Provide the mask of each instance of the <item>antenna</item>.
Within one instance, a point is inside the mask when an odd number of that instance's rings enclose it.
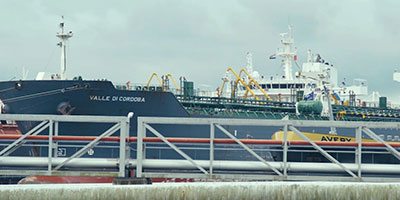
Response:
[[[247,63],[247,67],[246,65],[247,71],[250,75],[251,74],[253,73],[252,57],[252,54],[249,52],[247,52],[247,57],[246,55]]]
[[[292,61],[294,57],[296,54],[296,49],[294,49],[293,50],[292,45],[294,41],[292,33],[292,29],[291,25],[288,25],[288,32],[286,33],[282,33],[280,34],[281,38],[281,43],[283,46],[283,48],[278,49],[277,53],[275,53],[279,56],[283,57],[284,70],[285,74],[285,79],[288,80],[293,80],[292,67]]]
[[[26,67],[23,67],[22,70],[22,80],[26,80],[29,72],[30,71],[24,68]]]
[[[61,47],[61,78],[62,80],[66,80],[66,69],[67,65],[66,50],[66,43],[69,38],[73,36],[72,30],[67,33],[64,32],[64,16],[62,16],[62,20],[59,25],[60,28],[60,32],[57,32],[56,36],[62,40],[57,44],[57,45]]]

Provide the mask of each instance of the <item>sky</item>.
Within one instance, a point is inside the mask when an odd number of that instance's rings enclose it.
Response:
[[[0,0],[0,80],[21,79],[23,67],[29,70],[28,79],[34,79],[39,71],[60,72],[60,48],[56,45],[59,40],[55,37],[61,17],[65,15],[65,29],[73,31],[74,35],[68,42],[68,77],[80,75],[85,79],[107,79],[117,83],[146,83],[153,72],[160,74],[172,74],[177,81],[181,75],[195,82],[195,87],[209,88],[213,90],[222,84],[222,78],[227,68],[231,67],[237,71],[246,66],[246,53],[250,51],[253,55],[253,67],[263,75],[272,75],[283,73],[280,61],[267,59],[280,47],[280,33],[287,32],[288,23],[292,26],[299,63],[305,62],[308,48],[320,55],[339,70],[339,80],[346,79],[350,85],[355,77],[368,80],[369,91],[375,91],[394,100],[400,100],[400,84],[391,80],[394,70],[400,70],[399,56],[400,32],[400,1],[392,0],[383,1],[347,0],[324,1],[264,0],[152,0],[88,1],[28,0],[10,1]]]

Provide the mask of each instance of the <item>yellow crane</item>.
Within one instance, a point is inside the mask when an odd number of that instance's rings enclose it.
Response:
[[[163,84],[160,78],[157,74],[158,73],[153,72],[155,73],[152,73],[151,77],[150,75],[150,78],[147,83],[145,87],[148,88],[149,85],[153,77],[156,76],[162,88],[163,86]]]
[[[239,75],[240,76],[242,72],[246,74],[250,81],[249,81],[248,85],[251,85],[251,83],[254,83],[260,90],[269,101],[273,101],[272,100],[268,94],[266,92],[259,84],[258,82],[251,77],[245,69],[241,69]],[[248,91],[246,91],[245,96],[246,99],[247,95]]]
[[[170,77],[174,84],[176,88],[180,95],[181,93],[181,91],[178,86],[172,75],[168,73],[165,77],[163,84],[163,89],[166,83],[167,78]]]
[[[244,98],[248,98],[247,97],[249,91],[255,99],[258,100],[260,99],[254,94],[250,87],[251,84],[255,84],[269,101],[273,101],[272,100],[262,87],[258,84],[258,82],[251,77],[245,69],[241,69],[239,75],[231,68],[229,68],[228,67],[227,72],[231,71],[235,76],[237,78],[234,85],[232,93],[232,97],[236,96],[235,95],[236,90],[238,86],[239,82],[245,87],[246,87],[246,92]],[[249,79],[250,80],[248,84],[246,84],[242,78],[239,76],[243,73],[245,73]],[[218,96],[222,96],[222,95],[226,80],[224,79],[221,89],[218,95]]]
[[[154,71],[150,77],[150,78],[147,83],[145,87],[148,88],[151,81],[154,76],[157,77],[158,81],[160,84],[162,88],[162,92],[163,90],[164,92],[168,89],[164,86],[166,86],[166,81],[168,77],[170,77],[174,84],[178,92],[181,93],[181,90],[179,88],[172,75],[168,73],[163,80],[162,82],[160,78]]]
[[[249,91],[256,100],[260,100],[259,99],[250,88],[243,80],[238,74],[237,76],[237,74],[232,68],[228,68],[227,71],[227,72],[231,71],[235,76],[237,79],[236,81],[241,83],[245,88],[246,86],[246,90]],[[227,80],[224,80],[222,85],[221,90],[218,96],[221,96],[223,92],[224,85],[226,81]],[[233,90],[232,94],[232,98],[234,97],[234,93],[235,89],[237,86],[237,84],[235,84],[235,88]]]

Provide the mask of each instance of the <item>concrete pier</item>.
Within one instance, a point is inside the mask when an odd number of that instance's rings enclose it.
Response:
[[[206,199],[224,199],[228,200],[243,199],[269,199],[273,200],[278,199],[286,200],[311,199],[400,199],[400,183],[363,183],[341,182],[237,182],[201,182],[199,183],[161,183],[150,185],[122,185],[100,184],[76,184],[36,185],[0,185],[0,199],[6,199],[10,200],[17,199],[73,199],[77,200],[102,199]]]

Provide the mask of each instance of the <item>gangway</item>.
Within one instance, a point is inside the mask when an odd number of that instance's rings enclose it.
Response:
[[[131,175],[127,171],[134,170],[137,178],[183,178],[199,180],[217,179],[221,180],[278,180],[282,181],[293,180],[364,181],[400,181],[399,142],[386,142],[373,131],[379,129],[398,129],[400,123],[388,122],[369,122],[290,120],[203,118],[145,117],[137,117],[137,130],[128,137],[132,114],[124,117],[92,116],[27,115],[2,114],[0,120],[36,121],[38,125],[23,135],[0,135],[0,175],[18,175],[22,176],[35,175],[64,176],[97,176],[126,177]],[[312,141],[300,130],[304,127],[332,127],[353,129],[356,142],[330,142]],[[69,136],[59,132],[59,126],[66,123],[110,123],[110,128],[97,136]],[[244,138],[242,133],[234,131],[238,127],[253,127],[274,127],[283,129],[284,137],[282,141],[263,138]],[[293,160],[293,156],[305,153],[320,154],[324,160],[298,161]],[[378,163],[365,160],[370,155],[395,157],[395,163]],[[185,134],[178,136],[167,135],[164,129],[160,129],[163,125],[181,130],[187,130]],[[37,148],[39,155],[18,155],[22,150]],[[289,130],[303,139],[298,141],[288,140]],[[191,126],[204,131],[202,135],[190,135]],[[77,149],[62,156],[61,148]],[[377,142],[362,142],[363,134]],[[341,161],[343,155],[352,159],[345,161]],[[111,136],[118,131],[120,136]],[[112,154],[104,153],[107,151],[115,152]],[[96,152],[102,152],[100,157]],[[275,155],[281,155],[278,159]]]

